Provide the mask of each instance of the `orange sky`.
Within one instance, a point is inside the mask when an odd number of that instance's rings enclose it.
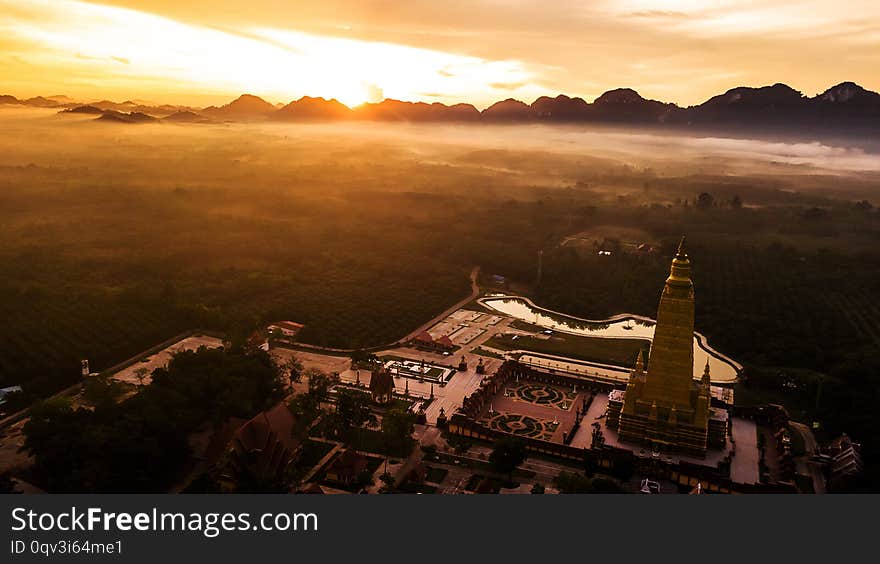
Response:
[[[335,97],[350,105],[383,98],[472,103],[480,107],[509,96],[529,101],[542,94],[568,93],[590,100],[612,87],[633,87],[645,96],[689,106],[735,86],[785,82],[810,96],[846,79],[880,91],[880,1],[854,0],[843,3],[813,0],[676,0],[476,0],[410,1],[396,0],[108,0],[100,3],[71,0],[0,0],[0,92],[21,96],[65,94],[82,99],[134,99],[202,105],[224,102],[245,91],[282,103],[306,95]]]

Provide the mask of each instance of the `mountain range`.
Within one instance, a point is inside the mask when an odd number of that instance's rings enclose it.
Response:
[[[0,103],[62,109],[65,113],[95,114],[103,121],[139,123],[158,120],[193,123],[256,121],[317,122],[356,120],[420,122],[553,123],[599,123],[650,126],[749,128],[806,128],[872,132],[880,129],[880,95],[851,82],[842,82],[813,97],[809,97],[785,84],[757,87],[737,87],[697,105],[688,107],[644,98],[632,89],[624,88],[607,91],[590,103],[581,98],[561,95],[554,97],[542,96],[530,104],[512,98],[497,102],[481,111],[469,104],[446,105],[439,103],[409,102],[390,99],[349,108],[337,100],[306,96],[286,104],[274,105],[255,95],[245,94],[225,105],[200,108],[176,105],[158,105],[132,100],[118,103],[107,100],[82,104],[64,96],[38,97],[20,100],[10,95],[0,95]]]

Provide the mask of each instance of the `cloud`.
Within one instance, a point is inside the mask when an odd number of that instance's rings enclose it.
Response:
[[[384,94],[383,89],[378,86],[374,84],[365,84],[365,88],[367,92],[367,101],[375,103],[376,102],[381,102],[385,98]]]
[[[369,41],[309,33],[291,29],[224,24],[198,25],[140,11],[73,0],[35,0],[27,2],[0,0],[0,47],[7,41],[14,41],[29,57],[34,90],[42,89],[47,76],[88,77],[93,81],[103,73],[106,87],[125,98],[151,95],[155,91],[207,91],[232,95],[249,91],[274,99],[291,99],[306,95],[332,97],[350,105],[387,96],[405,100],[414,99],[421,90],[443,92],[443,101],[471,100],[491,93],[491,83],[529,83],[535,74],[515,59],[494,60],[380,41]],[[0,79],[5,79],[4,69],[0,69]]]
[[[95,28],[99,36],[108,39],[114,26],[118,29],[111,42],[119,46],[138,42],[147,28],[165,61],[145,60],[127,51],[103,49],[99,55],[129,58],[131,71],[117,74],[115,87],[126,81],[135,87],[136,72],[142,75],[141,83],[177,80],[181,89],[228,93],[242,83],[278,95],[313,87],[312,76],[321,68],[327,69],[328,95],[343,88],[361,90],[363,81],[380,85],[387,96],[410,99],[422,92],[443,93],[443,101],[469,101],[485,105],[498,90],[491,85],[523,82],[530,96],[559,92],[586,97],[620,86],[633,87],[645,96],[688,105],[736,86],[785,82],[812,95],[839,81],[853,80],[878,91],[880,78],[875,69],[880,51],[880,3],[875,0],[850,0],[844,9],[826,0],[595,0],[548,0],[541,2],[482,0],[447,0],[443,2],[400,0],[300,0],[296,2],[251,2],[240,0],[213,0],[210,11],[203,4],[176,0],[103,0],[100,5],[70,0],[0,0],[0,47],[8,56],[24,54],[34,67],[34,81],[64,70],[69,78],[86,69],[69,67],[49,43],[65,35],[84,40],[79,28]],[[390,81],[383,69],[360,64],[364,57],[387,52],[378,46],[395,46],[394,55],[384,62],[401,76]],[[346,41],[353,45],[350,65],[343,56],[329,66],[320,51],[345,50]],[[195,67],[210,70],[211,80],[203,81],[205,72],[186,72],[197,58],[205,59]],[[197,30],[198,39],[186,40],[176,32],[182,29]],[[104,18],[114,10],[129,19],[114,23]],[[412,49],[421,54],[422,65],[408,64]],[[29,40],[26,50],[5,47],[24,38]],[[303,77],[300,58],[316,61]],[[0,68],[0,80],[11,81],[10,70]],[[215,48],[215,38],[224,37],[219,54]],[[383,75],[379,78],[362,76],[367,70]],[[179,61],[173,44],[184,49]],[[694,69],[715,69],[706,76]],[[170,42],[164,30],[173,27]],[[147,27],[132,29],[138,21]]]
[[[502,90],[517,90],[527,85],[527,82],[498,82],[494,83],[490,83],[490,86],[495,89]]]
[[[640,18],[675,19],[689,18],[693,16],[684,12],[667,10],[647,10],[645,11],[633,12],[623,15],[623,17],[636,18]]]

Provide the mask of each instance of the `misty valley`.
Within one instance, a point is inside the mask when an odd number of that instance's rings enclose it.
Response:
[[[718,349],[744,366],[735,390],[738,404],[783,404],[794,419],[813,423],[816,436],[829,439],[843,432],[864,438],[880,436],[880,422],[871,409],[880,398],[880,250],[880,214],[874,207],[880,187],[880,158],[865,139],[737,138],[596,125],[344,123],[110,123],[48,109],[0,105],[0,316],[0,387],[20,386],[23,390],[2,407],[10,414],[79,381],[81,358],[100,371],[180,333],[199,328],[243,339],[268,323],[286,318],[302,324],[299,343],[341,349],[368,349],[394,343],[469,294],[471,270],[478,265],[480,286],[526,297],[540,307],[587,319],[603,319],[623,313],[654,317],[659,287],[682,235],[686,233],[696,295],[695,327]],[[880,447],[867,441],[862,452],[867,468],[861,487],[878,487]]]

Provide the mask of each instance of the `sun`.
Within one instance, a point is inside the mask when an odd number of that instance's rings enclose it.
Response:
[[[383,92],[381,88],[374,84],[361,81],[357,83],[342,85],[338,88],[338,92],[335,96],[339,101],[351,108],[353,108],[369,102],[379,102],[384,99]]]
[[[335,96],[338,100],[350,108],[356,107],[370,101],[369,94],[365,88],[359,85],[354,85],[351,87],[340,91],[338,95]]]

